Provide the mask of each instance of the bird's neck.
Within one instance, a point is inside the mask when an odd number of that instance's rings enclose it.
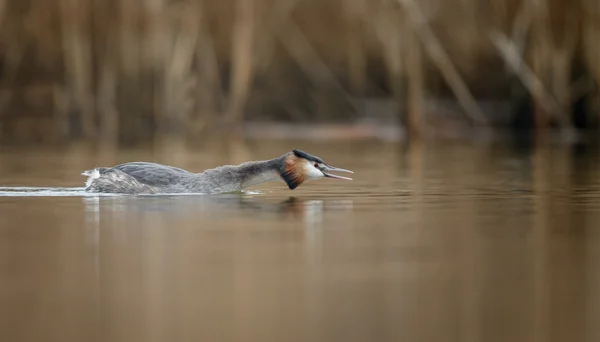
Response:
[[[267,160],[246,162],[238,165],[227,165],[207,170],[197,175],[193,182],[193,186],[202,188],[209,192],[228,192],[239,191],[249,187],[281,179],[281,170],[283,163],[284,157]]]
[[[259,185],[268,182],[281,180],[280,171],[282,163],[281,158],[275,158],[275,159],[259,161],[246,162],[237,166],[237,172],[242,182],[242,187],[245,188],[252,186]]]

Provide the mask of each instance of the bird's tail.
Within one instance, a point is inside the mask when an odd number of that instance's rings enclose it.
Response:
[[[87,170],[81,173],[81,175],[89,177],[86,181],[85,186],[87,188],[91,185],[94,180],[99,178],[101,174],[100,172],[106,168],[96,168],[91,170]]]

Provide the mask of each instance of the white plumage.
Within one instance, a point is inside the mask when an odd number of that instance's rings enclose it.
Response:
[[[88,178],[85,184],[87,189],[90,185],[91,185],[94,180],[99,178],[100,177],[100,173],[97,168],[92,170],[88,170],[83,172],[82,175],[87,176],[88,176]]]

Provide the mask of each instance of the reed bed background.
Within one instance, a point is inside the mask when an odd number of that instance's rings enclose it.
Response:
[[[132,143],[164,136],[182,140],[224,133],[243,135],[245,122],[324,123],[402,125],[414,138],[429,130],[461,123],[469,127],[532,128],[542,131],[550,127],[567,129],[596,128],[600,105],[600,0],[533,0],[175,0],[0,0],[0,139],[5,142],[30,141],[39,142],[83,140]]]

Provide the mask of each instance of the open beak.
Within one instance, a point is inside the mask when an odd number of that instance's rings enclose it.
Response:
[[[345,177],[332,174],[324,171],[342,172],[353,173],[352,171],[331,166],[326,165],[322,171],[322,172],[325,176],[326,177],[337,179],[348,180],[352,180],[352,178]]]

